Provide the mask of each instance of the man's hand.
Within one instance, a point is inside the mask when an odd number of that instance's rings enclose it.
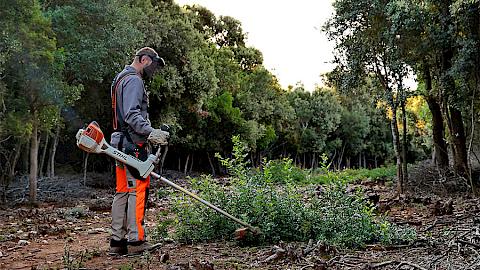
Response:
[[[153,129],[153,130],[148,137],[148,140],[155,145],[167,145],[168,143],[168,139],[170,135],[169,132],[161,130],[162,129]]]

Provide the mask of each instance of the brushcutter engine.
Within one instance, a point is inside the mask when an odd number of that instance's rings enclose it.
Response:
[[[132,156],[128,155],[117,149],[109,145],[105,140],[104,135],[99,126],[94,120],[84,129],[79,129],[76,135],[77,142],[77,146],[81,149],[89,153],[99,154],[104,153],[113,158],[129,166],[138,171],[138,175],[142,178],[148,177],[153,170],[159,158],[156,155],[150,154],[146,160],[142,161]]]
[[[81,149],[89,153],[102,153],[102,146],[105,141],[103,132],[100,129],[99,125],[94,121],[89,124],[85,130],[81,129],[77,132],[76,136],[77,142],[77,146]]]

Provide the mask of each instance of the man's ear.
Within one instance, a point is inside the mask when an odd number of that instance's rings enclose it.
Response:
[[[148,64],[145,62],[148,62],[148,59],[149,57],[145,55],[141,55],[139,60],[141,61],[138,61],[142,64]]]
[[[150,59],[150,57],[143,55],[144,56],[142,60],[143,60],[145,61],[140,63],[147,65],[150,65],[153,61]],[[149,58],[150,60],[150,64],[147,62],[149,62]]]

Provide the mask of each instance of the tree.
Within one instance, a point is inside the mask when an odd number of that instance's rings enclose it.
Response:
[[[370,119],[367,113],[369,110],[359,104],[355,104],[351,105],[347,104],[343,104],[341,112],[341,123],[339,127],[335,132],[333,136],[335,139],[340,140],[339,149],[340,148],[337,168],[340,168],[344,156],[347,157],[347,167],[350,167],[350,157],[359,156],[359,167],[362,167],[361,153],[366,148],[365,139],[370,129]]]
[[[338,128],[329,138],[328,147],[330,153],[333,153],[333,159],[337,158],[336,167],[341,168],[343,163],[347,168],[351,166],[351,159],[358,155],[359,167],[363,156],[363,165],[367,165],[367,159],[370,158],[373,162],[372,166],[377,167],[384,162],[390,162],[393,148],[391,134],[391,130],[387,116],[383,110],[377,105],[382,104],[382,96],[383,90],[376,84],[376,80],[369,77],[365,78],[357,84],[352,85],[343,81],[352,77],[337,68],[331,72],[324,75],[327,86],[335,89],[338,91],[341,104],[341,111],[342,117],[341,122]]]
[[[17,138],[26,136],[27,135],[22,133],[25,132],[26,128],[16,124],[20,124],[19,117],[15,117],[13,113],[8,111],[6,105],[11,97],[7,88],[5,68],[6,63],[13,53],[18,50],[19,45],[17,39],[14,34],[7,31],[2,31],[0,34],[0,151],[0,183],[5,186],[12,180],[15,173],[15,168],[20,154],[19,147],[22,143]],[[13,21],[7,21],[8,10],[3,8],[0,12],[1,17],[0,20],[6,29],[13,29]],[[18,134],[14,132],[19,131]]]
[[[383,90],[382,99],[386,102],[391,113],[391,125],[394,149],[397,159],[397,188],[399,193],[403,193],[405,184],[408,176],[406,162],[406,140],[404,131],[403,150],[401,146],[397,118],[397,111],[400,107],[404,111],[407,94],[404,80],[411,69],[401,56],[402,50],[398,42],[401,37],[397,35],[396,29],[392,27],[392,22],[387,13],[391,6],[398,3],[379,0],[375,1],[350,1],[336,0],[334,4],[336,15],[328,21],[324,28],[330,39],[335,41],[337,54],[336,61],[345,74],[349,74],[351,78],[343,81],[353,89],[352,84],[360,78],[366,78],[371,74],[375,74],[375,78]]]
[[[458,48],[452,62],[452,66],[450,73],[454,74],[457,92],[453,95],[453,107],[462,112],[462,116],[469,115],[471,120],[466,122],[465,137],[470,136],[470,141],[466,150],[466,156],[460,156],[463,150],[457,151],[456,164],[457,172],[462,173],[462,169],[471,169],[467,172],[470,179],[470,183],[475,194],[480,194],[480,180],[472,176],[472,166],[465,166],[461,162],[471,161],[472,145],[475,132],[475,117],[479,107],[477,95],[480,91],[480,51],[478,50],[480,42],[480,1],[475,1],[458,0],[452,2],[449,9],[456,30],[454,47]],[[462,140],[458,139],[459,148],[463,147]],[[470,130],[469,134],[466,133],[469,128]]]
[[[14,33],[16,42],[20,45],[10,55],[6,62],[5,76],[7,89],[11,92],[10,101],[6,104],[8,112],[18,112],[17,116],[27,120],[30,148],[29,186],[30,202],[36,203],[38,163],[38,134],[40,130],[56,119],[59,108],[70,95],[74,97],[78,89],[69,87],[62,82],[63,67],[63,51],[56,48],[56,42],[48,19],[43,16],[38,2],[24,1],[7,1],[6,5],[1,7],[3,13],[1,18],[6,20],[7,32]],[[15,24],[10,23],[15,20]]]
[[[171,142],[176,145],[173,150],[177,153],[179,164],[184,157],[186,169],[196,151],[205,151],[206,143],[205,118],[206,114],[205,109],[209,99],[216,94],[218,80],[215,74],[214,60],[212,56],[216,49],[205,40],[205,36],[196,29],[192,23],[190,14],[172,1],[159,1],[152,4],[156,7],[149,14],[152,29],[148,29],[153,47],[165,58],[167,66],[153,81],[149,88],[152,97],[150,106],[153,110],[149,113],[155,126],[161,123],[169,123],[173,128]]]
[[[307,92],[301,87],[296,87],[288,96],[290,104],[295,110],[296,118],[295,135],[291,137],[295,140],[294,144],[297,148],[295,153],[303,156],[300,164],[305,167],[314,167],[318,162],[317,156],[325,150],[327,139],[332,132],[336,130],[340,123],[341,117],[341,107],[336,93],[331,89],[317,88],[313,93]]]
[[[438,166],[443,169],[448,165],[448,156],[444,136],[444,119],[448,130],[448,137],[453,155],[454,170],[458,175],[468,177],[468,156],[466,144],[466,131],[464,115],[474,110],[474,103],[472,97],[475,93],[477,66],[479,57],[478,46],[478,26],[479,16],[478,11],[479,1],[409,1],[404,5],[391,11],[395,26],[402,29],[402,42],[405,49],[404,57],[416,70],[424,84],[423,91],[432,114],[433,139],[435,150],[435,160]],[[474,188],[479,185],[476,181],[471,181]]]
[[[443,171],[448,165],[448,152],[445,140],[444,127],[444,119],[442,113],[445,93],[442,89],[440,81],[433,78],[442,78],[441,63],[443,58],[442,54],[446,48],[451,46],[449,30],[441,26],[445,20],[444,15],[440,15],[440,6],[446,4],[429,2],[410,1],[410,4],[398,5],[393,5],[389,13],[392,18],[392,23],[402,38],[399,42],[404,50],[403,57],[411,66],[415,68],[419,78],[425,87],[419,89],[421,93],[425,96],[432,114],[432,121],[434,148],[434,160],[438,167]]]
[[[110,84],[116,73],[122,70],[125,64],[129,64],[135,51],[143,46],[144,34],[139,30],[142,21],[146,20],[146,16],[139,7],[130,5],[129,1],[117,0],[103,0],[94,2],[81,0],[72,0],[70,1],[44,1],[43,6],[46,16],[52,21],[52,28],[56,36],[57,46],[63,48],[65,56],[65,70],[63,74],[63,79],[68,85],[73,86],[77,85],[82,87],[81,96],[76,102],[62,106],[61,114],[70,124],[65,126],[59,121],[52,128],[51,134],[53,135],[48,163],[49,175],[53,176],[56,148],[61,134],[66,132],[69,139],[63,145],[72,145],[68,149],[78,156],[82,156],[82,152],[75,149],[74,138],[75,132],[88,121],[96,120],[107,135],[112,131],[112,120],[111,111]],[[90,157],[91,162],[102,162],[106,165],[108,164],[100,157]]]

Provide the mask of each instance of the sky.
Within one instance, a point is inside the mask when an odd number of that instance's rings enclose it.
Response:
[[[304,0],[290,1],[268,0],[174,0],[181,5],[190,5],[197,4],[205,7],[211,11],[217,16],[232,16],[241,22],[243,31],[247,34],[247,45],[259,49],[263,54],[265,67],[277,77],[282,87],[286,88],[290,85],[295,86],[298,82],[302,82],[307,90],[313,91],[316,84],[323,85],[320,75],[333,70],[334,65],[330,63],[333,59],[333,42],[329,42],[324,33],[320,30],[323,24],[333,15],[332,0]]]

